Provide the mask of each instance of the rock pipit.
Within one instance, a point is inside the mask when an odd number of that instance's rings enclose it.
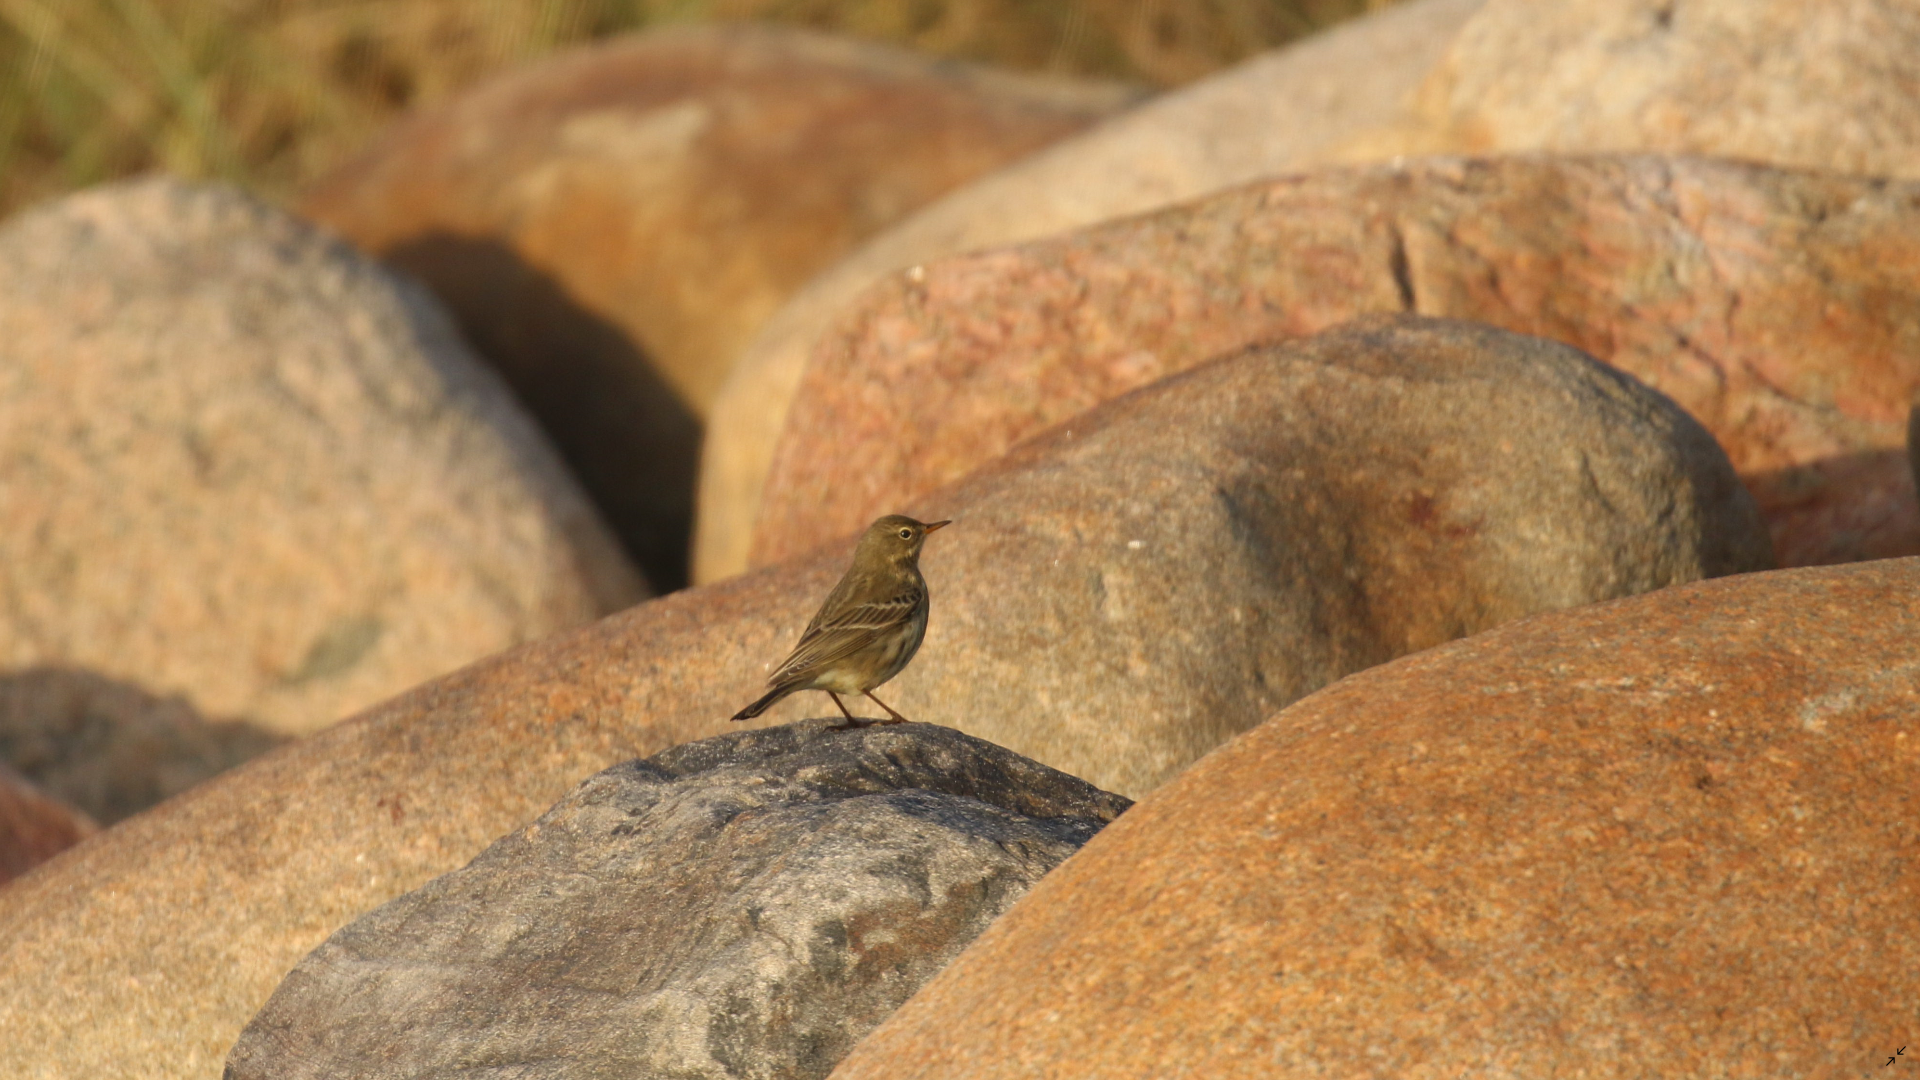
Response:
[[[910,662],[923,640],[929,612],[929,592],[917,563],[926,535],[951,523],[945,520],[927,524],[896,514],[875,520],[858,543],[850,567],[811,620],[790,655],[768,679],[769,692],[731,718],[736,721],[754,718],[786,696],[800,690],[817,689],[826,691],[851,725],[858,723],[840,700],[839,694],[865,694],[892,717],[880,723],[903,723],[907,719],[870,692],[895,676]]]

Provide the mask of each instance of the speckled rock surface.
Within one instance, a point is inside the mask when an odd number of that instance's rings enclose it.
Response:
[[[700,423],[735,357],[785,296],[854,244],[956,186],[1115,112],[1134,95],[1119,87],[1017,76],[794,29],[735,25],[677,28],[620,38],[506,74],[397,126],[376,147],[320,184],[304,201],[304,212],[422,279],[444,300],[467,336],[537,415],[650,576],[665,589],[683,579]]]
[[[1920,81],[1920,9],[1907,0],[1577,0],[1548,4],[1522,0],[1489,0],[1458,34],[1421,88],[1407,128],[1356,142],[1360,152],[1643,151],[1704,154],[1864,174],[1920,178],[1920,115],[1913,89]]]
[[[694,559],[695,580],[712,581],[747,568],[754,520],[786,409],[814,344],[843,306],[883,274],[961,252],[1030,240],[1149,210],[1289,170],[1316,159],[1364,131],[1405,120],[1407,99],[1481,0],[1410,0],[1342,25],[1161,97],[950,194],[870,241],[811,281],[773,316],[737,364],[719,398],[703,451]]]
[[[248,1026],[228,1060],[227,1080],[324,1078],[653,1076],[818,1078],[1032,885],[1128,807],[1129,801],[944,726],[919,724],[837,731],[815,720],[692,743],[596,774],[532,824],[495,842],[472,863],[357,919],[302,961]]]
[[[52,670],[132,685],[150,702],[179,698],[209,722],[247,722],[275,732],[310,732],[376,700],[500,649],[580,623],[639,599],[643,585],[535,427],[463,347],[429,297],[303,223],[230,190],[157,179],[91,189],[21,215],[0,228],[0,640],[0,681],[43,678]],[[107,726],[144,724],[140,694],[101,701]]]
[[[4,765],[0,765],[0,887],[97,831],[97,826],[86,814],[50,796]]]
[[[1322,340],[1232,359],[1113,403],[928,501],[956,524],[933,537],[921,562],[934,596],[926,644],[885,696],[914,720],[950,724],[1113,791],[1141,793],[1218,743],[1341,674],[1516,616],[1755,565],[1765,537],[1717,448],[1669,406],[1571,351],[1486,330],[1417,323],[1372,333],[1413,336],[1427,352],[1357,349],[1343,357]],[[607,765],[729,730],[725,718],[752,699],[846,565],[844,548],[680,593],[466,668],[257,760],[122,823],[0,894],[0,1031],[0,1073],[99,1078],[211,1075],[266,997],[300,958],[350,919],[463,863]],[[832,709],[810,692],[769,711],[768,724]]]
[[[1920,771],[1920,559],[1740,576],[1527,620],[1357,675],[1295,705],[1156,791],[1049,877],[848,1057],[835,1080],[1132,1077],[1784,1076],[1872,1076],[1909,1036],[1919,995]]]
[[[1418,161],[1398,167],[1325,171],[1241,189],[1176,210],[1022,247],[941,261],[885,280],[848,307],[814,353],[793,402],[756,526],[755,562],[769,562],[843,534],[998,455],[1022,438],[1113,396],[1244,344],[1316,331],[1365,312],[1402,310],[1479,321],[1575,344],[1670,395],[1713,431],[1760,502],[1782,564],[1803,565],[1920,553],[1920,517],[1902,448],[1906,407],[1920,390],[1920,186],[1696,159],[1604,157]]]

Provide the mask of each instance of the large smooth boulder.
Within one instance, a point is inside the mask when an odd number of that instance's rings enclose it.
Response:
[[[353,921],[300,963],[246,1029],[228,1059],[227,1080],[516,1076],[521,1078],[623,1076],[824,1078],[844,1054],[1026,891],[1127,807],[1129,801],[950,728],[924,724],[845,730],[817,721],[703,740],[596,774],[532,824],[494,843],[470,864]]]
[[[0,765],[0,887],[97,831],[98,827],[85,813],[50,796],[4,765]]]
[[[1127,88],[1014,75],[789,28],[731,25],[670,29],[616,39],[510,72],[394,126],[372,149],[319,183],[302,203],[303,212],[426,282],[449,307],[464,333],[539,418],[644,568],[665,589],[683,581],[700,426],[732,362],[768,315],[810,276],[865,238],[958,185],[1087,126],[1135,97]]]
[[[789,402],[816,342],[846,303],[884,274],[961,252],[1030,240],[1161,207],[1273,175],[1315,160],[1362,132],[1404,120],[1409,97],[1481,0],[1411,0],[1329,30],[1163,96],[959,190],[877,236],[807,284],[774,315],[740,358],[716,402],[701,461],[693,569],[695,581],[712,581],[747,568],[754,520]]]
[[[1913,91],[1920,78],[1920,11],[1908,0],[1570,0],[1548,4],[1526,0],[1491,0],[1462,28],[1420,89],[1408,120],[1397,129],[1355,140],[1348,152],[1374,157],[1393,152],[1650,151],[1721,156],[1871,175],[1920,178],[1920,112]]]
[[[1806,565],[1920,553],[1920,518],[1903,449],[1905,411],[1920,389],[1920,186],[1703,159],[1636,157],[1432,159],[1366,169],[1322,171],[1247,187],[1171,211],[1005,250],[933,262],[882,281],[849,305],[817,346],[797,387],[758,514],[753,563],[768,564],[853,530],[1095,404],[1237,347],[1316,331],[1366,312],[1403,311],[1477,321],[1568,342],[1638,377],[1683,405],[1715,435],[1757,498],[1783,565]]]
[[[1711,438],[1662,397],[1563,346],[1480,327],[1406,319],[1231,357],[1104,406],[926,501],[956,523],[929,542],[922,564],[933,591],[931,624],[918,658],[882,695],[917,721],[950,724],[1107,789],[1137,795],[1296,698],[1354,670],[1525,614],[1765,565],[1765,536],[1749,501]],[[845,567],[844,548],[667,597],[465,668],[132,817],[0,894],[0,1031],[0,1072],[102,1078],[213,1073],[247,1021],[300,958],[350,919],[463,863],[607,765],[729,730],[726,718],[752,699]],[[806,692],[768,712],[767,724],[832,712],[820,695]]]
[[[1920,558],[1740,576],[1527,620],[1359,674],[1294,705],[1146,798],[1041,884],[844,1060],[835,1080],[1206,1076],[1212,1078],[1540,1076],[1865,1075],[1906,1045],[1920,983],[1920,864],[1913,859],[1920,802],[1912,777],[1920,762]]]
[[[429,296],[304,223],[229,189],[155,179],[95,188],[22,215],[0,228],[0,509],[0,741],[21,745],[71,724],[65,705],[44,713],[36,703],[87,698],[84,736],[111,754],[116,731],[143,733],[177,724],[251,725],[268,733],[304,733],[474,659],[594,618],[643,597],[644,586],[531,422],[463,346]],[[123,776],[125,783],[163,796],[196,778]]]

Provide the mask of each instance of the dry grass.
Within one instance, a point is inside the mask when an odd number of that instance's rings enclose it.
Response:
[[[566,45],[649,25],[697,20],[751,18],[800,24],[1008,66],[1176,84],[1391,0],[0,0],[0,216],[32,200],[157,166],[187,176],[228,178],[282,199],[338,162],[403,109],[440,99],[478,78]]]

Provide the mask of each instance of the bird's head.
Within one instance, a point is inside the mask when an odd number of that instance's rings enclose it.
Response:
[[[871,524],[860,542],[861,554],[871,550],[892,562],[916,563],[927,534],[951,524],[947,519],[927,524],[902,515],[887,515]]]

